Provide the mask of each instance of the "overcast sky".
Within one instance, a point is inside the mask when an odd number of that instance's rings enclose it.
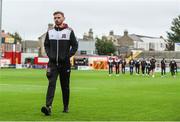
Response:
[[[158,37],[161,35],[166,37],[166,31],[168,31],[171,25],[172,19],[180,15],[180,0],[3,0],[3,6],[2,27],[4,30],[12,33],[16,31],[20,33],[23,39],[30,39],[37,40],[37,38],[45,32],[46,32],[48,23],[53,23],[53,18],[52,13],[57,10],[63,11],[65,13],[66,21],[65,21],[69,26],[73,28],[77,37],[81,38],[84,32],[88,32],[89,28],[93,28],[94,34],[95,35],[101,36],[105,34],[109,34],[109,30],[114,30],[114,33],[118,35],[123,35],[123,31],[126,29],[130,33],[140,34],[150,36]]]

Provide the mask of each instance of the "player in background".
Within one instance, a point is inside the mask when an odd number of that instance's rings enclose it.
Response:
[[[121,61],[121,68],[122,74],[126,74],[125,73],[126,61],[124,57]]]
[[[119,76],[119,69],[120,63],[120,59],[118,57],[114,59],[116,60],[114,61],[116,70],[116,76]]]
[[[139,75],[140,69],[140,62],[138,58],[136,61],[135,59],[135,67],[136,75]]]
[[[151,64],[149,60],[149,57],[146,62],[146,75],[149,76],[151,69]]]
[[[113,73],[113,68],[114,62],[112,57],[111,56],[108,60],[109,71],[109,75],[110,77]]]
[[[172,76],[175,77],[175,73],[177,66],[175,59],[173,58],[170,62],[169,67],[170,65],[170,71]]]
[[[166,74],[166,61],[164,57],[161,61],[161,77],[165,76]]]
[[[150,68],[152,77],[155,77],[155,73],[156,61],[154,57],[152,57],[150,61],[151,67]]]
[[[144,57],[141,61],[141,68],[142,74],[144,77],[145,73],[146,65],[146,61]]]
[[[130,74],[131,75],[133,75],[133,71],[135,63],[134,59],[132,58],[129,62]]]

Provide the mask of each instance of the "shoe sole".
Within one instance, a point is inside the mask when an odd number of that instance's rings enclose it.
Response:
[[[63,113],[69,113],[69,111],[63,111]]]

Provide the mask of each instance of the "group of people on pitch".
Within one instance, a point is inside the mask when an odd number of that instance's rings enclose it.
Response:
[[[141,60],[139,59],[133,60],[135,59],[131,58],[128,63],[125,58],[121,59],[117,57],[113,59],[112,57],[109,57],[108,61],[109,71],[109,75],[110,77],[113,73],[113,68],[115,68],[116,75],[119,76],[120,70],[121,69],[122,74],[125,74],[126,70],[126,65],[130,66],[129,67],[130,76],[131,74],[132,76],[135,68],[135,71],[138,76],[140,73],[140,67],[141,69],[142,74],[143,76],[145,75],[149,75],[147,76],[152,75],[150,76],[155,77],[154,72],[155,74],[156,62],[157,62],[155,58],[154,57],[148,58],[147,59],[143,58]],[[175,77],[175,75],[177,72],[177,64],[174,58],[169,62],[169,66],[170,70],[172,76]],[[166,75],[166,72],[167,62],[164,57],[160,62],[161,66],[160,65],[161,69],[161,75],[162,77]]]

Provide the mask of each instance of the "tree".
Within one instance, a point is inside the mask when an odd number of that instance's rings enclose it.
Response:
[[[174,43],[178,43],[179,42],[180,44],[180,14],[178,17],[173,19],[171,29],[170,27],[171,31],[169,32],[167,32],[168,41],[168,45],[167,46],[168,50],[174,50]]]
[[[22,39],[19,33],[17,32],[13,33],[15,34],[10,34],[10,36],[12,36],[15,40],[16,44],[17,42],[21,43]]]
[[[95,44],[97,52],[99,55],[110,55],[115,53],[116,49],[114,45],[110,40],[109,42],[106,38],[105,40],[103,39],[104,40],[97,38],[96,39],[96,43]]]

